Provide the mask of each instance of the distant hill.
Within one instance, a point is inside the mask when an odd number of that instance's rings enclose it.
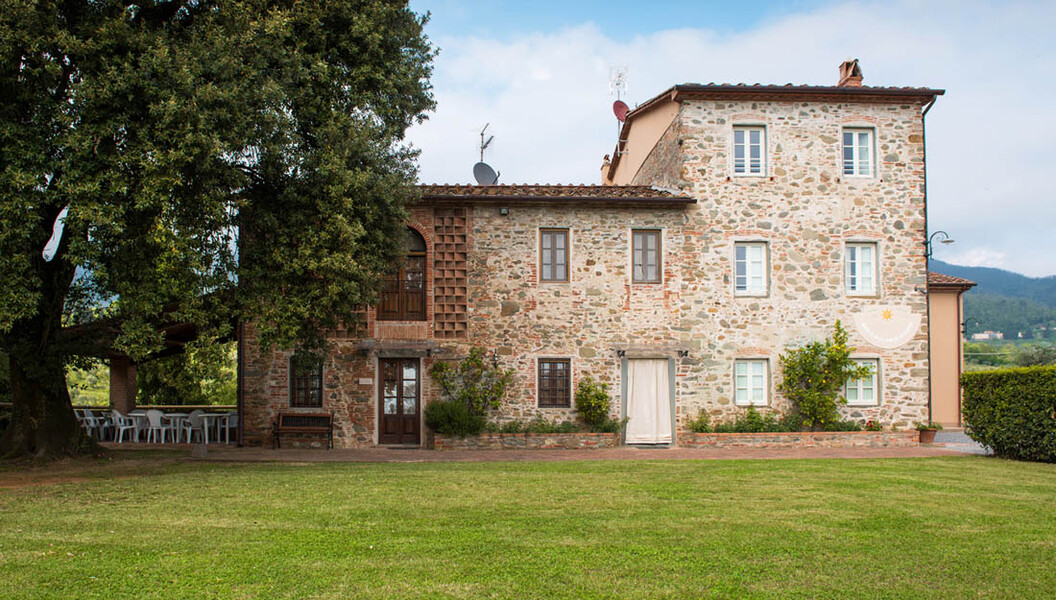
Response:
[[[933,259],[930,262],[930,269],[947,275],[973,280],[979,285],[970,292],[981,295],[995,295],[1027,299],[1056,309],[1056,276],[1034,278],[1002,269],[986,267],[973,267],[956,265]]]
[[[1039,335],[1038,328],[1043,325],[1047,326],[1046,337],[1053,337],[1056,333],[1053,329],[1056,324],[1056,276],[1034,278],[1001,269],[985,267],[971,267],[951,264],[932,259],[930,263],[930,270],[975,281],[978,285],[963,296],[965,317],[979,320],[978,324],[972,323],[969,328],[970,332],[986,330],[1002,331],[1007,339],[1016,339],[1020,331],[1027,337]]]

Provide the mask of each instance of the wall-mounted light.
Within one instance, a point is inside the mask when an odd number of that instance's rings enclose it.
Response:
[[[498,361],[498,356],[497,349],[493,349],[492,359],[493,367],[497,368],[499,360]]]
[[[969,317],[964,320],[961,324],[961,335],[967,337],[968,331],[968,326],[969,322],[973,322],[977,325],[980,325],[980,321],[977,319]]]
[[[932,256],[934,249],[934,241],[936,237],[941,235],[943,237],[938,242],[947,245],[956,242],[946,232],[940,230],[932,234],[926,242],[923,242],[925,246],[925,255],[928,259]]]
[[[925,287],[918,286],[914,286],[914,291],[918,292],[924,295],[927,295],[928,291]]]
[[[509,207],[503,206],[499,208],[499,214],[503,216],[505,216],[509,215]]]
[[[617,357],[622,358],[626,357],[626,350],[619,349],[616,351]]]
[[[689,351],[687,350],[679,350],[678,353],[679,358],[685,358],[689,356]]]

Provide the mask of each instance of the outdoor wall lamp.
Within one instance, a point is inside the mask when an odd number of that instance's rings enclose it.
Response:
[[[618,358],[624,358],[626,355],[626,350],[618,349],[616,352]]]
[[[924,244],[926,249],[925,256],[929,258],[932,256],[934,248],[934,241],[936,237],[941,235],[942,237],[939,242],[947,245],[956,242],[946,232],[940,230],[932,234]]]
[[[969,317],[964,320],[961,324],[961,334],[966,337],[968,333],[968,326],[969,322],[974,322],[974,324],[979,325],[980,321],[977,319]]]
[[[492,360],[493,367],[497,368],[499,360],[498,357],[497,349],[494,349],[493,351],[492,358],[491,356]]]
[[[509,215],[509,208],[505,206],[501,207],[500,206],[499,213],[500,215],[505,216]]]
[[[679,350],[678,353],[679,358],[684,358],[688,357],[690,351],[686,350]]]

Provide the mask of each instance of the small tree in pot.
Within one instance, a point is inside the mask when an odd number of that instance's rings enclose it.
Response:
[[[814,342],[803,347],[788,350],[780,356],[783,378],[778,387],[793,404],[794,408],[802,417],[803,425],[813,430],[824,430],[826,425],[839,420],[839,406],[847,402],[839,395],[846,381],[870,376],[873,368],[855,363],[850,357],[854,349],[847,346],[848,334],[837,319],[832,338],[819,342]]]

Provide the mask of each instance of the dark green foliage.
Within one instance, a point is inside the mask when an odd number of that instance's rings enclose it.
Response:
[[[437,361],[430,370],[430,375],[439,386],[446,400],[464,405],[470,414],[483,416],[489,410],[498,408],[503,397],[512,381],[513,371],[502,369],[492,363],[487,357],[484,348],[472,347],[466,357],[453,366],[449,362]]]
[[[579,416],[587,426],[589,431],[603,433],[614,433],[620,431],[626,423],[628,419],[610,419],[611,399],[607,384],[597,382],[589,375],[581,379],[577,387],[575,398],[575,405]]]
[[[220,345],[212,344],[201,347],[193,347],[184,353],[143,363],[137,369],[137,403],[143,405],[208,405],[217,404],[232,405],[237,402],[236,359],[235,343]]]
[[[1017,346],[1013,358],[1017,366],[1023,367],[1056,365],[1056,346],[1035,344]]]
[[[845,384],[848,380],[866,377],[871,373],[871,367],[856,364],[851,358],[854,348],[847,346],[848,335],[838,320],[834,327],[832,339],[811,343],[801,348],[789,349],[780,356],[783,378],[778,387],[793,404],[794,410],[801,416],[805,426],[815,429],[828,430],[829,425],[840,420],[839,406],[847,402],[841,395]]]
[[[9,361],[8,356],[0,351],[0,402],[4,402],[8,400],[10,396],[10,384]]]
[[[1056,366],[1005,369],[962,374],[963,402],[963,414],[969,435],[978,442],[992,449],[996,455],[1015,459],[1056,463]]]
[[[697,433],[710,433],[714,431],[710,421],[710,416],[706,411],[700,410],[696,418],[695,418],[686,422],[686,428],[691,431]]]
[[[761,413],[753,406],[749,406],[744,413],[739,415],[731,421],[717,423],[712,428],[708,418],[704,419],[702,424],[700,414],[696,420],[687,424],[691,431],[702,433],[757,433],[798,432],[804,430],[804,424],[803,417],[795,410],[780,416],[773,412]],[[837,417],[826,422],[823,427],[814,429],[827,432],[847,432],[860,431],[864,428],[860,422],[850,419],[844,419]]]
[[[748,433],[779,432],[788,431],[787,426],[778,420],[777,416],[772,411],[763,416],[754,406],[749,406],[745,412],[732,421],[716,424],[713,430],[717,433]]]
[[[465,404],[452,401],[442,401],[429,403],[425,409],[425,423],[435,433],[460,437],[465,437],[478,434],[485,428],[485,419],[482,415],[471,414]]]
[[[197,324],[202,343],[227,336],[235,317],[253,317],[262,343],[322,352],[323,332],[354,320],[363,306],[374,302],[380,276],[403,256],[405,205],[414,198],[415,152],[404,143],[404,130],[434,106],[428,82],[434,51],[422,33],[423,21],[399,1],[250,0],[130,3],[113,0],[5,2],[0,13],[0,266],[0,349],[10,355],[15,407],[13,424],[0,439],[0,449],[14,453],[69,454],[79,434],[65,383],[65,367],[75,355],[103,356],[113,347],[141,361],[164,346],[157,326],[172,320]],[[50,262],[40,256],[59,214],[65,214],[64,232]],[[75,332],[68,327],[101,316],[107,323]]]
[[[970,296],[1000,295],[1012,298],[1025,298],[1056,309],[1056,276],[1034,278],[1006,270],[988,267],[970,267],[946,263],[931,258],[930,269],[949,275],[968,279],[977,283],[977,287],[965,294],[966,308]],[[966,311],[967,316],[973,316],[971,312]]]

